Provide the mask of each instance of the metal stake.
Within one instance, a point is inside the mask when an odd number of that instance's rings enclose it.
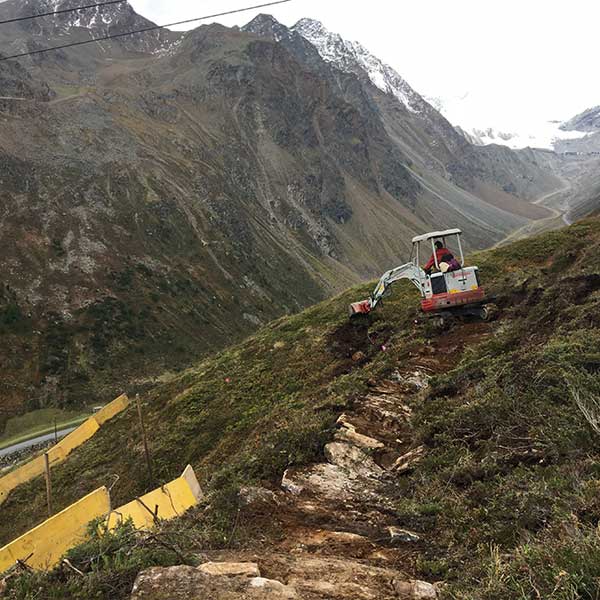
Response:
[[[45,471],[45,475],[47,496],[47,500],[48,516],[51,517],[53,513],[52,508],[52,493],[50,472],[50,468],[49,457],[48,452],[45,452],[44,455]]]
[[[148,446],[147,437],[144,422],[141,404],[139,394],[136,394],[136,402],[139,420],[143,439],[145,454],[149,477],[151,482],[154,480],[153,476],[151,462],[150,454]]]

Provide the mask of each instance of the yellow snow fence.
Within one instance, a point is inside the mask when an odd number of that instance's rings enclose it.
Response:
[[[123,394],[97,412],[47,451],[51,467],[63,461],[71,452],[93,436],[103,424],[126,408],[130,404],[127,395]],[[11,491],[20,485],[27,482],[44,473],[45,469],[44,455],[41,455],[9,473],[0,479],[0,505],[4,502]]]
[[[168,520],[179,516],[196,504],[202,497],[202,492],[192,467],[188,465],[182,475],[173,481],[123,506],[111,511],[109,491],[104,487],[96,490],[0,549],[0,573],[9,569],[18,561],[22,561],[34,569],[47,570],[51,569],[59,563],[62,556],[69,550],[85,540],[88,526],[92,520],[106,515],[106,523],[109,529],[113,529],[121,522],[131,519],[137,529],[151,529],[158,520]]]
[[[110,500],[108,490],[103,487],[96,490],[13,541],[0,550],[0,572],[4,572],[12,566],[19,560],[36,569],[49,569],[57,564],[64,553],[85,539],[87,531],[87,526],[90,521],[107,513],[110,509]]]
[[[107,520],[108,529],[113,529],[130,518],[137,529],[144,529],[151,528],[158,519],[169,520],[178,516],[197,503],[203,495],[192,467],[188,465],[182,475],[182,476],[163,486],[111,512]]]

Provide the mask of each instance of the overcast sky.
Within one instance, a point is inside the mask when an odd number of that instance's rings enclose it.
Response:
[[[305,16],[321,20],[330,29],[361,43],[392,66],[421,94],[452,99],[468,94],[467,105],[482,125],[517,126],[534,119],[567,119],[586,108],[600,104],[600,80],[595,69],[598,58],[598,25],[600,21],[600,2],[592,0],[430,0],[293,0],[287,4],[215,20],[227,25],[244,24],[259,12],[268,12],[288,26]],[[261,3],[251,0],[130,0],[139,13],[161,24]]]

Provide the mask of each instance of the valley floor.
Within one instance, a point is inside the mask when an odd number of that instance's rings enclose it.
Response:
[[[563,227],[571,224],[568,220],[568,207],[564,209],[555,208],[556,205],[561,206],[564,199],[566,199],[573,189],[571,183],[563,179],[564,186],[559,189],[543,195],[534,201],[533,204],[543,206],[551,212],[551,215],[542,219],[531,221],[514,231],[505,238],[493,246],[495,248],[519,240]]]

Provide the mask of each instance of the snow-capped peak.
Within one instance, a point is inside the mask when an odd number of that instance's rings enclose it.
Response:
[[[307,18],[303,18],[291,28],[317,48],[318,52],[325,61],[332,63],[340,70],[361,75],[366,74],[372,83],[385,93],[393,95],[411,112],[421,112],[424,103],[422,99],[396,71],[372,54],[358,42],[347,41],[338,34],[330,31],[319,21]]]

